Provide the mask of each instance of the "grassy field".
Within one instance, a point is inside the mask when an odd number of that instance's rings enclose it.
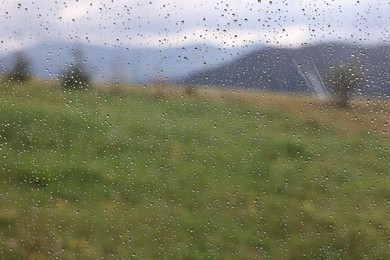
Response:
[[[348,110],[334,109],[311,97],[244,91],[198,88],[195,96],[189,96],[180,88],[125,87],[109,92],[100,87],[87,92],[69,93],[61,91],[54,83],[34,82],[26,86],[0,84],[0,254],[2,259],[12,258],[49,259],[55,258],[72,259],[118,258],[177,259],[389,259],[390,143],[389,130],[390,104],[388,100],[356,99]]]

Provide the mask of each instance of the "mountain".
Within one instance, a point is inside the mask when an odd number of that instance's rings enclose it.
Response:
[[[128,48],[113,46],[100,46],[62,41],[42,42],[22,50],[23,54],[31,61],[33,74],[38,77],[58,78],[74,60],[74,50],[81,50],[85,64],[94,81],[105,82],[130,82],[147,83],[155,81],[162,81],[187,85],[205,85],[235,87],[255,88],[294,93],[307,92],[313,92],[319,95],[326,95],[328,88],[324,81],[332,66],[337,66],[351,60],[361,65],[367,81],[358,88],[359,93],[365,95],[381,95],[390,96],[390,45],[372,46],[361,46],[339,43],[329,43],[310,45],[296,49],[286,48],[266,48],[261,45],[251,45],[247,47],[226,48],[224,49],[204,44],[165,48],[144,48],[140,47]],[[12,66],[13,60],[13,53],[8,53],[0,56],[0,67],[6,70]]]
[[[345,44],[328,43],[307,46],[296,49],[280,48],[269,48],[257,50],[236,59],[226,64],[215,68],[202,70],[194,73],[188,77],[178,81],[177,83],[188,85],[208,85],[234,87],[257,88],[261,89],[294,93],[313,92],[319,95],[324,95],[328,92],[328,88],[324,80],[329,73],[332,67],[342,65],[349,61],[359,64],[366,80],[358,89],[359,94],[368,95],[381,95],[390,96],[390,45],[372,46],[361,46]]]
[[[23,54],[28,58],[32,65],[32,71],[35,76],[42,77],[58,77],[70,63],[74,62],[73,54],[75,50],[81,51],[85,62],[85,67],[90,71],[92,76],[95,81],[113,81],[136,82],[145,83],[157,80],[172,81],[176,79],[185,77],[195,70],[212,68],[222,63],[233,59],[256,49],[263,48],[259,45],[253,45],[246,48],[239,47],[222,49],[211,45],[193,45],[180,47],[160,48],[145,48],[139,47],[129,48],[113,46],[100,46],[62,41],[55,41],[51,42],[42,42],[22,50]],[[8,53],[0,57],[0,64],[3,68],[8,69],[12,66],[13,60],[13,53]]]

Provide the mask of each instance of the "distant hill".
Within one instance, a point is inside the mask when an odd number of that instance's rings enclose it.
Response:
[[[98,46],[62,41],[56,41],[52,42],[43,42],[30,47],[24,48],[23,52],[31,61],[34,75],[40,77],[56,77],[73,61],[72,50],[76,48],[82,51],[85,59],[85,65],[91,72],[94,80],[99,81],[111,81],[113,77],[115,81],[134,82],[139,82],[143,83],[157,80],[172,81],[175,79],[186,77],[195,70],[211,68],[236,58],[257,49],[262,48],[260,45],[253,45],[246,48],[240,47],[223,49],[210,45],[202,44],[179,47],[161,48],[148,48],[138,47],[130,48],[110,46]],[[12,52],[4,55],[0,55],[0,66],[8,70],[12,64],[13,56]]]
[[[359,94],[368,95],[390,95],[390,45],[374,46],[357,46],[345,44],[330,44],[325,44],[311,45],[297,49],[277,48],[269,48],[254,51],[227,64],[215,68],[203,70],[192,74],[192,75],[178,82],[179,83],[191,85],[208,85],[234,87],[257,88],[269,90],[297,93],[304,92],[314,92],[318,94],[323,94],[327,92],[327,87],[323,80],[329,72],[332,66],[343,64],[349,60],[357,61],[361,65],[366,77],[367,81],[357,90]]]

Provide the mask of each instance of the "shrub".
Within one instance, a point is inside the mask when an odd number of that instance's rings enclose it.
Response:
[[[80,50],[74,50],[73,55],[75,62],[71,64],[67,67],[66,71],[62,74],[61,85],[62,88],[68,90],[84,90],[89,88],[90,86],[90,76],[83,65],[82,59],[83,55]]]
[[[330,89],[333,95],[334,104],[339,107],[346,107],[349,105],[351,97],[355,89],[362,81],[362,77],[358,71],[356,66],[347,65],[349,66],[339,66],[334,68],[331,72],[328,77],[328,82],[330,86]]]
[[[196,87],[194,86],[186,86],[184,89],[184,93],[188,96],[196,96]]]
[[[61,86],[63,89],[70,90],[84,90],[89,88],[90,86],[90,77],[83,67],[77,64],[77,63],[75,64],[71,64],[62,76],[61,82]]]
[[[19,51],[14,54],[14,64],[10,71],[7,73],[6,77],[9,81],[13,82],[22,83],[26,83],[31,77],[30,69],[31,69],[30,61],[27,58],[23,53]]]

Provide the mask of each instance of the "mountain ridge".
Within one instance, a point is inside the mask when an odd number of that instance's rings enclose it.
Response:
[[[366,81],[357,90],[358,94],[367,95],[390,95],[390,78],[389,74],[390,68],[390,45],[383,44],[372,46],[363,46],[341,43],[323,43],[321,44],[309,45],[298,48],[266,48],[252,52],[221,66],[211,69],[199,71],[182,80],[177,82],[178,84],[191,85],[208,85],[228,87],[234,87],[253,88],[293,93],[309,92],[313,92],[318,94],[314,85],[319,84],[326,88],[325,91],[329,92],[325,80],[330,71],[333,66],[339,66],[351,60],[359,63],[363,72]]]

